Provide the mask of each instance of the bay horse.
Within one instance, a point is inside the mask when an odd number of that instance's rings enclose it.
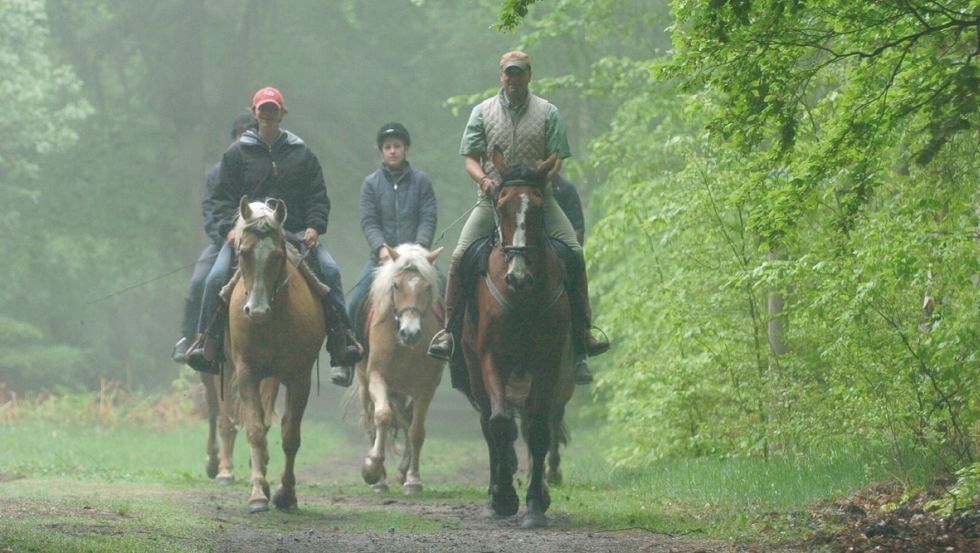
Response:
[[[275,416],[274,407],[280,384],[285,385],[286,393],[281,428],[285,462],[280,485],[272,499],[277,509],[288,510],[296,507],[294,464],[300,444],[300,426],[310,392],[312,368],[326,335],[326,322],[319,298],[298,269],[299,260],[289,257],[283,224],[287,214],[285,204],[280,200],[250,203],[247,196],[242,196],[235,231],[240,277],[231,288],[225,350],[234,372],[226,377],[237,393],[250,452],[250,483],[249,512],[267,511],[271,494],[265,476],[269,458],[266,436]]]
[[[557,471],[557,441],[561,432],[564,407],[572,394],[570,306],[560,259],[550,246],[545,229],[544,199],[547,173],[557,161],[557,155],[534,167],[524,164],[508,167],[500,151],[495,149],[492,160],[503,179],[494,206],[496,242],[490,253],[486,275],[477,281],[474,297],[476,308],[467,310],[461,334],[462,347],[469,378],[469,397],[480,413],[481,428],[488,446],[490,466],[490,508],[498,517],[517,514],[519,501],[512,481],[518,466],[513,444],[517,437],[516,415],[520,416],[522,431],[530,456],[529,477],[522,528],[545,527],[550,500],[544,469],[546,455],[552,450],[553,471]]]
[[[402,244],[395,249],[385,245],[391,260],[377,267],[368,299],[371,313],[368,333],[368,356],[357,365],[354,392],[360,399],[362,410],[361,418],[372,442],[372,447],[362,465],[362,477],[377,492],[388,490],[384,462],[389,443],[401,431],[403,438],[403,454],[396,478],[406,495],[418,494],[423,488],[419,471],[420,453],[425,437],[425,418],[435,392],[440,382],[445,363],[429,356],[425,349],[438,330],[442,328],[442,313],[437,304],[442,296],[439,277],[433,264],[443,248],[430,251],[417,244]]]

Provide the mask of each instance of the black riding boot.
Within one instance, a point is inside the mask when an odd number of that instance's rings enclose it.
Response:
[[[451,360],[455,346],[452,332],[454,324],[453,315],[457,308],[456,304],[458,299],[458,261],[452,263],[447,278],[445,298],[445,317],[444,328],[434,336],[427,350],[428,355],[437,359],[447,361]]]
[[[332,368],[330,376],[331,382],[338,386],[347,387],[351,385],[353,378],[355,364],[360,361],[363,354],[363,348],[355,338],[345,311],[338,306],[333,299],[328,296],[322,300],[327,328],[327,337],[325,348],[330,355]]]
[[[220,373],[220,362],[223,357],[223,343],[224,333],[227,317],[228,306],[222,302],[219,302],[203,334],[199,334],[185,356],[186,363],[195,370],[206,373],[215,374]]]
[[[572,313],[572,325],[573,339],[579,340],[584,352],[590,357],[605,353],[611,346],[607,340],[599,340],[593,337],[591,331],[591,309],[589,300],[588,281],[583,258],[581,264],[579,274],[569,296]]]

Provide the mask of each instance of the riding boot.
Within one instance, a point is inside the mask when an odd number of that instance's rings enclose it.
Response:
[[[572,315],[572,323],[573,339],[578,340],[585,353],[590,357],[605,353],[611,346],[607,340],[599,340],[593,337],[591,331],[591,311],[589,299],[588,282],[585,266],[584,259],[580,259],[581,265],[578,276],[569,296]]]
[[[452,263],[447,277],[445,299],[445,317],[444,328],[437,332],[431,341],[427,351],[428,355],[437,359],[447,361],[451,360],[455,348],[453,333],[455,324],[454,315],[457,311],[458,291],[458,261]]]
[[[198,335],[194,342],[189,348],[185,357],[186,363],[195,370],[206,373],[215,374],[220,373],[220,361],[223,356],[223,342],[228,306],[222,302],[219,302],[204,333]]]
[[[329,295],[322,300],[327,328],[327,337],[325,348],[330,355],[332,368],[330,376],[331,382],[339,386],[346,387],[350,386],[353,380],[354,366],[361,359],[364,350],[360,343],[355,338],[345,313]]]

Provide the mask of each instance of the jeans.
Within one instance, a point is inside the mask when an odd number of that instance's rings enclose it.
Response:
[[[202,297],[206,278],[215,262],[220,249],[219,244],[209,243],[201,253],[195,265],[185,300],[184,312],[181,327],[181,337],[192,339],[195,334],[197,320],[201,309]]]
[[[373,279],[373,272],[380,263],[372,256],[367,261],[358,277],[357,281],[349,293],[348,316],[352,322],[355,318],[355,311],[359,303],[368,295]]]
[[[221,288],[228,282],[233,274],[231,264],[233,255],[231,247],[226,242],[221,248],[205,281],[197,327],[197,333],[204,333],[207,327],[213,312],[217,305]],[[330,298],[340,306],[339,312],[343,317],[347,316],[340,271],[337,263],[322,244],[310,255],[317,261],[310,263],[319,276],[330,289]],[[301,247],[300,251],[305,253],[305,248]]]

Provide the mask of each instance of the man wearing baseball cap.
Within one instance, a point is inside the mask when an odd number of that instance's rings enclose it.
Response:
[[[289,215],[283,224],[285,231],[302,237],[300,247],[312,249],[316,262],[310,263],[330,288],[330,294],[323,301],[328,329],[327,348],[334,366],[352,366],[359,360],[362,349],[353,336],[347,316],[339,267],[318,237],[326,231],[331,206],[318,160],[302,139],[279,126],[287,112],[282,93],[274,87],[263,87],[252,96],[251,113],[258,123],[258,130],[249,130],[224,153],[212,200],[216,230],[226,239],[214,266],[206,279],[204,297],[198,323],[199,338],[197,347],[187,355],[187,361],[193,368],[206,372],[216,372],[219,348],[215,347],[223,337],[223,324],[226,307],[218,305],[218,293],[231,276],[231,264],[235,236],[234,225],[240,200],[243,195],[256,200],[277,198],[285,202]]]
[[[509,165],[521,162],[537,164],[555,155],[558,160],[548,175],[549,181],[560,171],[561,160],[571,155],[562,118],[554,105],[530,92],[531,60],[525,52],[511,51],[501,55],[498,67],[501,90],[494,96],[485,100],[473,108],[462,137],[460,149],[466,171],[478,187],[478,202],[462,229],[458,244],[452,255],[446,290],[446,328],[432,339],[428,353],[434,357],[447,360],[451,358],[455,341],[452,334],[459,313],[457,308],[458,264],[468,246],[475,240],[490,233],[494,227],[492,193],[501,180],[490,158],[490,153],[499,147]],[[571,275],[574,284],[569,291],[572,314],[573,342],[577,350],[590,355],[599,355],[609,348],[608,341],[595,339],[591,332],[591,313],[584,259],[581,258],[579,275]],[[584,255],[572,225],[555,200],[551,186],[545,188],[543,207],[547,234],[564,242],[579,256]]]

